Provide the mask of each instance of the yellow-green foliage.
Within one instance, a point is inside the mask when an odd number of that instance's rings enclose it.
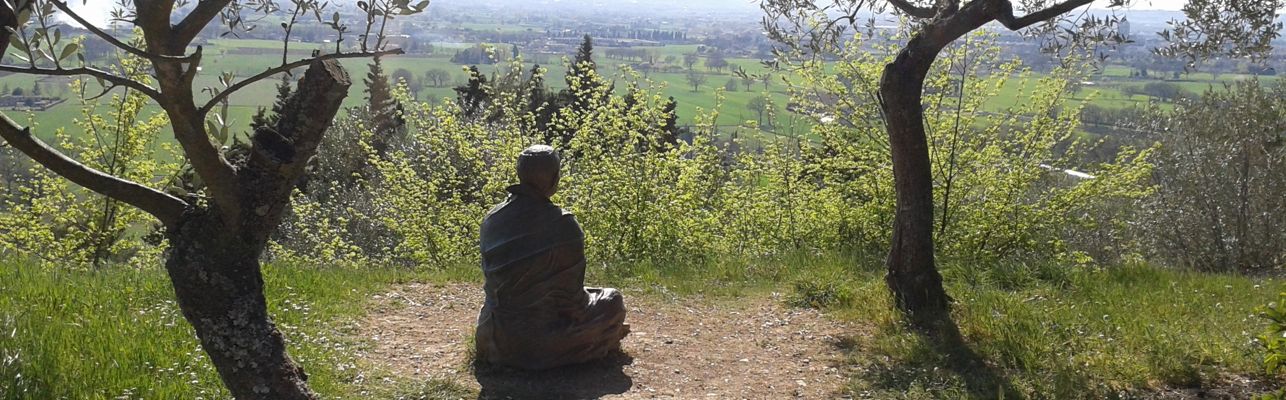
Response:
[[[806,139],[764,138],[755,127],[719,125],[722,91],[715,91],[715,109],[700,111],[691,140],[665,152],[652,145],[663,134],[664,83],[652,82],[628,70],[610,79],[594,76],[599,85],[578,85],[569,90],[587,106],[562,108],[550,124],[573,135],[566,147],[562,190],[553,200],[577,214],[586,231],[589,254],[594,261],[689,262],[716,256],[764,257],[796,252],[853,249],[879,253],[886,245],[894,209],[890,157],[875,95],[884,59],[853,45],[838,60],[798,64],[791,108],[818,120]],[[1148,194],[1149,151],[1125,150],[1114,163],[1090,166],[1079,162],[1078,108],[1063,96],[1076,74],[1064,70],[1039,79],[1008,114],[982,112],[982,105],[1011,79],[1033,79],[1018,61],[1001,61],[990,36],[976,35],[964,45],[948,49],[927,82],[925,105],[935,176],[939,251],[945,256],[992,260],[1017,256],[1062,257],[1081,263],[1130,253],[1132,245],[1122,234],[1128,203]],[[344,152],[356,169],[350,176],[325,175],[329,181],[309,184],[327,189],[299,195],[280,241],[271,250],[273,257],[355,265],[382,263],[441,266],[477,262],[477,228],[488,209],[506,196],[504,188],[514,183],[513,158],[523,148],[538,141],[523,68],[515,61],[506,73],[492,80],[486,113],[476,118],[465,116],[455,104],[436,105],[412,101],[403,89],[395,94],[402,106],[406,135],[386,139],[392,146],[386,154],[378,154],[368,145],[374,133],[362,112],[340,120],[325,152]],[[154,256],[159,249],[140,240],[152,230],[151,220],[138,210],[95,196],[37,168],[36,177],[0,218],[5,250],[37,254],[51,261],[79,265]],[[134,93],[113,98],[117,110],[103,117],[87,112],[80,122],[85,135],[60,135],[59,147],[96,168],[155,186],[178,167],[147,156],[156,152],[155,136],[166,122],[162,116],[141,117],[144,97]],[[639,88],[630,101],[611,90],[610,80]],[[1083,170],[1096,178],[1073,180],[1048,168]],[[140,75],[138,60],[130,60],[124,73]]]
[[[553,200],[577,214],[585,229],[590,256],[597,260],[669,261],[694,260],[725,254],[770,255],[798,249],[830,249],[840,246],[837,225],[827,219],[844,204],[826,186],[804,181],[805,162],[799,155],[802,143],[778,143],[737,153],[716,139],[717,110],[702,114],[692,142],[671,151],[653,151],[648,143],[661,135],[664,101],[656,89],[642,92],[633,106],[620,97],[607,95],[606,86],[573,89],[590,102],[585,112],[563,109],[553,123],[575,133],[564,152],[563,188]],[[392,253],[393,260],[438,266],[477,261],[477,227],[488,209],[506,196],[504,188],[515,183],[514,160],[519,151],[537,140],[520,93],[500,91],[491,98],[493,122],[463,118],[455,105],[438,106],[411,102],[403,96],[408,139],[383,158],[366,149],[375,171],[371,179],[348,184],[369,185],[370,205],[362,217],[380,221],[399,238]],[[307,244],[286,243],[278,255],[351,258],[348,233],[329,234],[348,225],[315,208],[327,206],[304,199],[299,201],[291,231],[306,232]],[[620,79],[639,80],[628,73]],[[361,121],[344,122],[362,127]],[[512,74],[522,74],[516,64]]]
[[[589,255],[593,261],[685,262],[721,255],[760,257],[799,251],[850,249],[880,251],[888,238],[894,206],[889,154],[873,93],[883,60],[856,49],[834,63],[806,62],[797,71],[802,80],[794,90],[796,109],[819,119],[810,136],[821,140],[767,139],[743,142],[735,137],[756,133],[753,128],[718,127],[720,91],[715,92],[717,108],[699,113],[692,140],[671,151],[655,151],[648,143],[661,135],[664,102],[657,84],[626,71],[612,80],[638,86],[633,102],[607,92],[610,84],[571,88],[575,97],[587,99],[588,108],[562,108],[551,125],[575,133],[564,150],[564,176],[555,202],[575,213],[586,230]],[[986,36],[978,36],[970,45],[951,49],[930,78],[926,92],[927,116],[936,178],[940,251],[945,255],[989,260],[1016,256],[1064,257],[1085,263],[1094,259],[1077,247],[1101,232],[1122,228],[1122,218],[1104,211],[1109,203],[1129,202],[1147,194],[1148,151],[1125,150],[1114,164],[1079,165],[1078,109],[1062,96],[1074,74],[1064,71],[1040,79],[1009,114],[981,112],[982,104],[1010,79],[1032,79],[1019,62],[999,62],[998,51]],[[488,209],[505,197],[504,187],[517,182],[512,169],[517,152],[538,141],[523,85],[524,72],[516,62],[491,88],[488,112],[477,118],[466,118],[457,106],[413,102],[402,92],[407,138],[384,157],[365,149],[374,171],[348,183],[331,182],[323,184],[359,186],[364,200],[339,212],[309,198],[300,200],[291,229],[306,239],[278,247],[280,255],[356,260],[371,256],[355,250],[361,236],[347,231],[354,219],[376,221],[395,238],[384,261],[435,266],[477,262],[477,228]],[[1075,168],[1095,175],[1095,179],[1075,180],[1048,168]],[[364,120],[351,119],[339,124],[372,135]],[[1120,247],[1112,256],[1124,254],[1131,245],[1121,240],[1087,247]]]
[[[992,260],[1024,255],[1070,257],[1083,262],[1090,259],[1087,249],[1099,250],[1097,255],[1117,257],[1128,254],[1134,245],[1120,236],[1125,220],[1109,206],[1122,203],[1129,204],[1150,193],[1146,183],[1152,168],[1148,160],[1149,150],[1124,149],[1113,163],[1098,165],[1082,163],[1081,150],[1094,145],[1078,139],[1080,104],[1070,103],[1064,93],[1080,77],[1071,70],[1059,70],[1021,87],[1031,87],[1005,114],[983,112],[983,104],[1012,79],[1031,80],[1033,75],[1018,61],[1001,61],[993,37],[981,32],[946,50],[926,81],[924,104],[935,188],[936,229],[939,252],[945,256]],[[891,217],[893,192],[888,147],[876,96],[884,60],[859,46],[863,38],[856,37],[837,62],[804,62],[799,65],[802,82],[793,90],[802,108],[819,116],[824,122],[815,130],[823,141],[813,166],[828,184],[852,200],[851,207],[866,207],[866,214],[843,215],[855,237],[884,241]],[[1093,179],[1077,179],[1064,175],[1062,169],[1074,169],[1094,175]],[[1107,236],[1117,239],[1109,243],[1093,242],[1089,239]]]
[[[144,242],[143,237],[153,231],[154,218],[131,206],[90,192],[36,165],[31,171],[33,179],[20,187],[18,195],[3,204],[4,212],[0,213],[0,251],[14,252],[36,257],[52,265],[71,267],[97,266],[107,262],[155,262],[163,247]],[[98,100],[83,101],[81,118],[77,119],[78,132],[57,131],[55,147],[92,168],[133,181],[156,187],[165,186],[163,177],[176,172],[178,165],[154,157],[170,149],[158,147],[157,137],[168,124],[168,119],[161,114],[145,115],[143,109],[148,102],[147,97],[135,91],[112,94],[109,103],[111,111],[104,115],[96,112]],[[137,58],[127,58],[122,61],[122,73],[135,79],[147,79],[147,63]],[[85,90],[84,81],[71,84],[74,90]]]
[[[1260,316],[1268,322],[1268,326],[1258,338],[1259,342],[1267,352],[1264,358],[1264,364],[1265,372],[1271,376],[1283,374],[1286,370],[1286,290],[1279,294],[1277,301],[1261,307],[1258,311]],[[1264,400],[1275,400],[1286,399],[1286,387],[1281,387],[1276,392],[1264,394],[1260,399]]]

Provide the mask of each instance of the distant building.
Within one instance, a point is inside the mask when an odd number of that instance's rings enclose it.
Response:
[[[54,97],[24,96],[13,96],[9,95],[0,97],[0,107],[9,108],[15,110],[28,110],[41,111],[46,110],[63,102],[65,99]]]
[[[400,34],[396,35],[387,35],[384,42],[389,46],[404,49],[411,49],[414,44],[414,39],[409,35]]]
[[[1259,76],[1277,76],[1277,71],[1274,67],[1268,66],[1249,66],[1248,70],[1251,74]]]
[[[1069,179],[1073,182],[1083,180],[1094,179],[1097,177],[1088,173],[1070,169],[1062,169],[1046,164],[1039,164],[1038,166],[1042,169],[1049,171],[1057,176],[1062,176],[1067,177],[1064,179]]]

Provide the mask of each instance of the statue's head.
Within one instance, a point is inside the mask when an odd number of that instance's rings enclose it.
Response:
[[[546,197],[551,197],[557,190],[560,177],[560,170],[561,162],[556,150],[552,147],[547,145],[534,145],[525,149],[519,156],[517,162],[517,172],[520,183],[530,186]]]

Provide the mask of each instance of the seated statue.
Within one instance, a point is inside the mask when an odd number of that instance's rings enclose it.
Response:
[[[583,286],[586,268],[583,231],[572,214],[551,203],[550,198],[558,189],[560,160],[553,147],[538,145],[525,149],[516,161],[519,184],[508,187],[509,197],[489,212],[481,224],[482,267],[485,277],[485,303],[480,313],[475,337],[477,359],[486,363],[530,370],[541,370],[598,359],[618,350],[630,327],[624,323],[626,312],[621,294],[612,288],[587,288]]]

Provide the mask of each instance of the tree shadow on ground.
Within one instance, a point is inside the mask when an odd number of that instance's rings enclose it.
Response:
[[[625,353],[618,352],[601,360],[588,363],[534,372],[502,367],[482,366],[475,366],[474,375],[481,387],[478,399],[595,399],[603,396],[624,393],[632,387],[634,381],[622,371],[624,366],[633,364],[633,358]]]
[[[948,318],[936,322],[937,329],[927,332],[921,332],[936,352],[946,357],[946,367],[963,379],[967,391],[976,398],[1023,398],[1002,370],[992,365],[980,354],[975,351],[963,338],[956,323]]]
[[[868,351],[856,339],[848,338],[837,341],[834,345],[840,350],[855,356],[859,359],[874,360],[864,367],[865,374],[861,377],[868,389],[904,394],[917,388],[949,397],[959,396],[969,398],[1025,398],[1004,371],[990,363],[967,343],[954,321],[946,319],[929,322],[933,328],[912,331],[917,338],[910,347],[884,357],[873,357],[857,354]]]

